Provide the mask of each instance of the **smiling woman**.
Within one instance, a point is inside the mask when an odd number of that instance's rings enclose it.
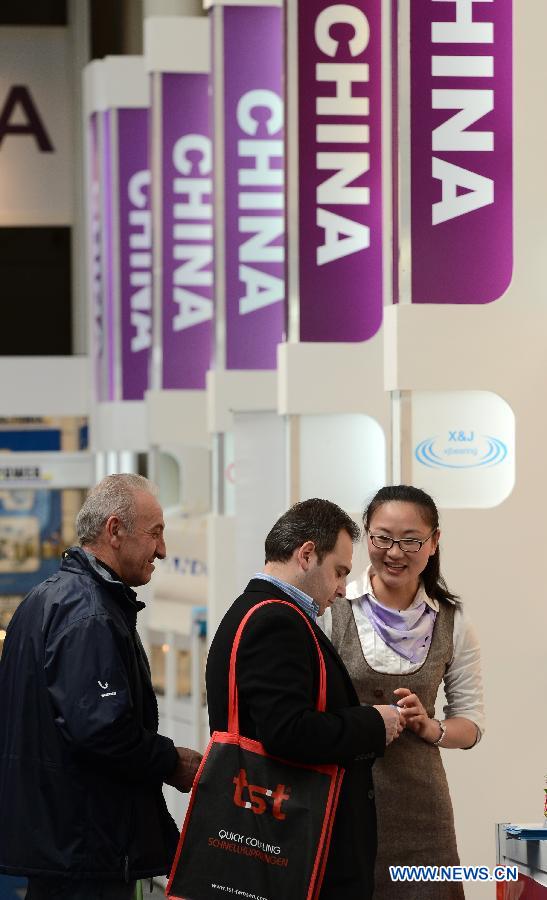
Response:
[[[478,642],[458,597],[449,590],[440,572],[439,521],[435,503],[425,492],[407,485],[381,488],[366,509],[363,518],[371,564],[360,578],[348,585],[347,599],[338,601],[323,617],[324,627],[347,667],[362,704],[396,703],[406,726],[400,737],[387,748],[384,758],[376,761],[373,772],[378,822],[378,853],[375,876],[375,900],[391,900],[394,892],[389,873],[389,865],[457,865],[459,861],[448,785],[438,748],[469,748],[479,741],[484,724]],[[461,884],[422,884],[419,897],[428,900],[459,900],[464,896]],[[444,723],[434,718],[436,695],[443,680],[446,698]],[[401,882],[396,893],[402,898],[415,898],[415,885],[409,882],[406,888]],[[400,812],[404,797],[404,818]]]

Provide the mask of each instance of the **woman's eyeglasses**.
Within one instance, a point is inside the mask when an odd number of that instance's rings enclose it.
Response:
[[[394,539],[386,535],[368,533],[372,544],[378,549],[389,550],[396,543],[403,552],[412,553],[419,552],[424,544],[434,535],[438,528],[435,528],[424,540],[416,539]]]

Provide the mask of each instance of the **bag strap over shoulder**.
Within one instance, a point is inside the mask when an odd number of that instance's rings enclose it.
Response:
[[[305,613],[287,601],[272,598],[261,602],[252,607],[242,619],[235,636],[231,652],[229,674],[228,723],[228,732],[239,734],[238,690],[236,680],[236,666],[237,652],[243,631],[250,617],[259,609],[272,603],[285,605],[294,610],[304,621],[310,632],[318,652],[319,666],[319,686],[316,707],[317,711],[324,712],[326,708],[326,670],[323,655],[315,634],[308,618]]]

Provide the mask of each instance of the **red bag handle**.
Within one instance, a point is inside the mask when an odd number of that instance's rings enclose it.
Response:
[[[305,622],[312,636],[318,652],[320,673],[318,694],[316,704],[317,711],[324,712],[326,708],[326,670],[323,655],[316,636],[306,614],[289,602],[272,598],[261,602],[257,604],[249,610],[242,620],[235,635],[230,658],[229,679],[228,724],[228,732],[239,734],[238,691],[236,681],[236,662],[237,652],[242,634],[249,618],[255,611],[264,606],[273,603],[278,603],[288,606],[300,615]]]

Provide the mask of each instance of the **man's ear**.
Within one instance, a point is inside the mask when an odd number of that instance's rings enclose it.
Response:
[[[120,540],[121,532],[124,530],[124,526],[118,516],[114,515],[108,518],[105,524],[105,534],[107,541],[113,548],[118,549],[120,545]]]
[[[312,557],[315,553],[315,543],[311,540],[306,542],[295,551],[298,564],[305,571],[309,570]]]

